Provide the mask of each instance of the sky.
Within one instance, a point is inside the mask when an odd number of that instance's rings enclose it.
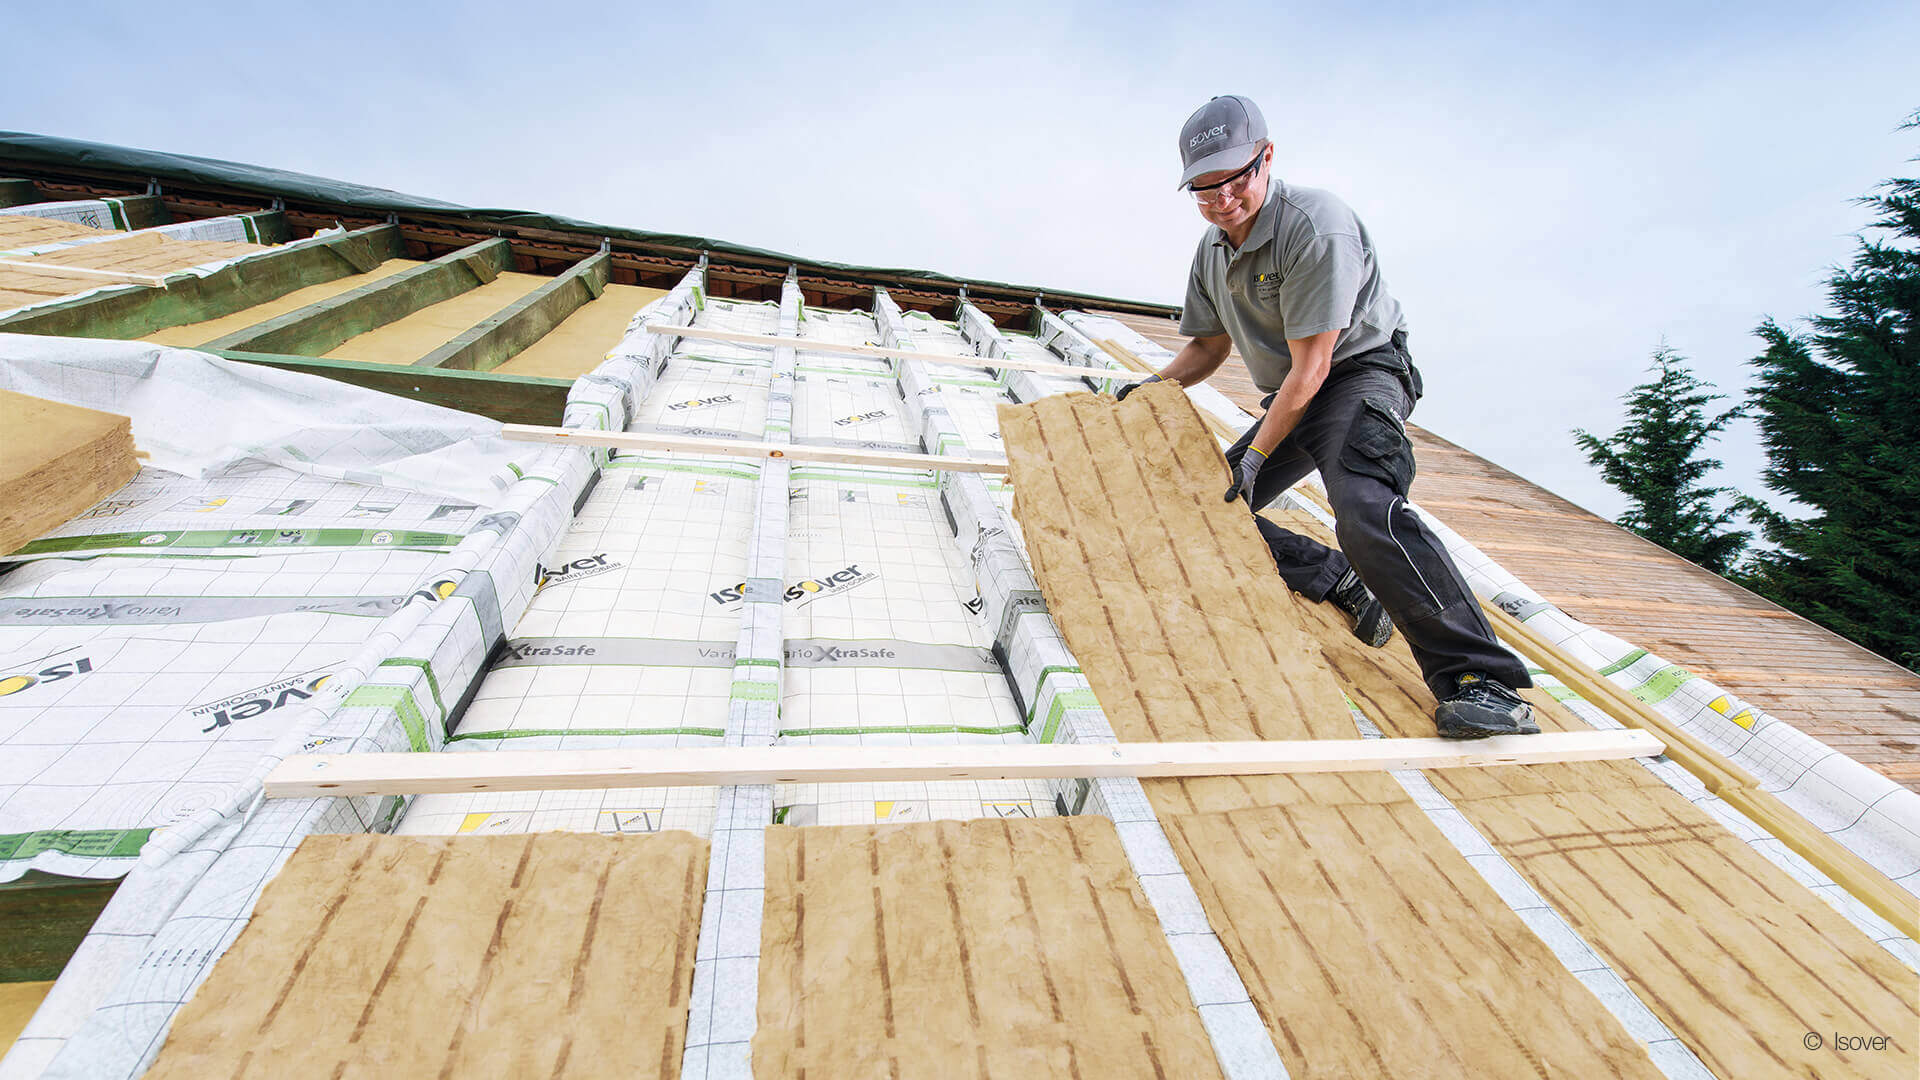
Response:
[[[809,258],[892,266],[1177,304],[1203,221],[1176,187],[1178,127],[1210,95],[1244,93],[1263,106],[1285,181],[1331,190],[1353,205],[1375,240],[1388,286],[1408,312],[1411,347],[1428,387],[1414,421],[1608,518],[1625,507],[1574,445],[1571,428],[1613,432],[1626,394],[1664,342],[1725,392],[1744,388],[1761,318],[1796,319],[1823,307],[1826,273],[1850,259],[1868,212],[1853,201],[1890,175],[1910,175],[1920,133],[1898,127],[1920,104],[1920,4],[1651,4],[1209,4],[821,5],[175,4],[157,21],[150,4],[91,4],[84,19],[45,4],[8,15],[8,77],[0,82],[0,127],[269,165],[481,206],[510,207],[775,248]],[[1714,450],[1728,465],[1714,480],[1760,495],[1764,457],[1750,424],[1737,424]]]

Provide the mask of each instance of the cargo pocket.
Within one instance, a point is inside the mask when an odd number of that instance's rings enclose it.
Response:
[[[1378,479],[1402,497],[1407,494],[1415,473],[1414,457],[1401,420],[1391,406],[1372,398],[1366,398],[1348,433],[1347,442],[1341,456],[1341,463],[1350,471]]]

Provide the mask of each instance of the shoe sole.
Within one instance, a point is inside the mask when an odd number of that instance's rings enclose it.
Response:
[[[1356,619],[1352,627],[1352,633],[1360,641],[1372,648],[1380,648],[1392,639],[1395,629],[1394,623],[1386,614],[1383,608],[1376,603],[1364,618]],[[1371,624],[1372,633],[1364,632]]]
[[[1362,626],[1356,625],[1353,630],[1354,636],[1365,644],[1373,648],[1380,648],[1386,645],[1393,637],[1395,629],[1391,621],[1383,618],[1380,627],[1376,629],[1372,637],[1362,633]]]
[[[1459,740],[1471,740],[1503,735],[1521,734],[1525,735],[1538,734],[1540,730],[1529,708],[1525,721],[1517,725],[1511,722],[1503,724],[1475,725],[1463,717],[1452,717],[1445,723],[1436,716],[1436,729],[1440,737]]]

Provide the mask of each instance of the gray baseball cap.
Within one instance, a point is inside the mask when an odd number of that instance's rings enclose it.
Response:
[[[1261,112],[1254,102],[1243,95],[1216,96],[1190,116],[1183,126],[1180,137],[1183,172],[1178,186],[1184,187],[1206,173],[1240,168],[1251,160],[1256,146],[1268,137],[1267,125]]]

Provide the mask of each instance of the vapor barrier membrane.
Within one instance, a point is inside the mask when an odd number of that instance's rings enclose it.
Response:
[[[435,589],[434,571],[504,495],[517,449],[489,436],[485,421],[320,380],[134,343],[0,335],[0,387],[132,416],[136,443],[152,457],[135,480],[12,556],[0,589],[0,881],[34,870],[77,876],[123,875],[150,834],[218,804],[286,730],[297,705],[328,695],[330,676],[411,593]]]
[[[18,635],[32,635],[24,656],[63,646],[75,655],[67,678],[42,677],[0,700],[5,737],[29,752],[0,755],[0,772],[25,763],[0,814],[28,813],[27,865],[61,873],[127,877],[0,1068],[0,1076],[135,1076],[151,1057],[171,1017],[245,922],[258,889],[309,832],[389,830],[403,807],[398,799],[260,800],[262,778],[284,755],[306,749],[437,750],[481,663],[522,611],[593,464],[580,450],[505,444],[492,421],[323,380],[145,344],[0,335],[9,387],[132,416],[136,443],[153,454],[144,476],[29,552],[30,560],[0,581],[14,606],[59,600],[75,611],[0,630],[12,657]],[[137,592],[126,604],[97,591]]]
[[[553,554],[539,569],[540,589],[497,653],[449,744],[450,751],[719,745],[725,734],[740,614],[738,597],[726,598],[744,574],[760,466],[754,459],[678,453],[610,457]],[[639,329],[668,300],[638,312],[628,336],[612,351],[617,363],[649,364],[629,391],[613,426],[719,438],[759,437],[754,418],[765,411],[767,375],[765,354],[726,344],[687,341],[666,353],[667,341]],[[705,835],[712,830],[716,788],[683,788],[428,795],[417,799],[397,827],[402,833],[514,833],[558,829],[640,833],[679,828]],[[702,301],[693,324],[769,334],[778,327],[775,307]]]

